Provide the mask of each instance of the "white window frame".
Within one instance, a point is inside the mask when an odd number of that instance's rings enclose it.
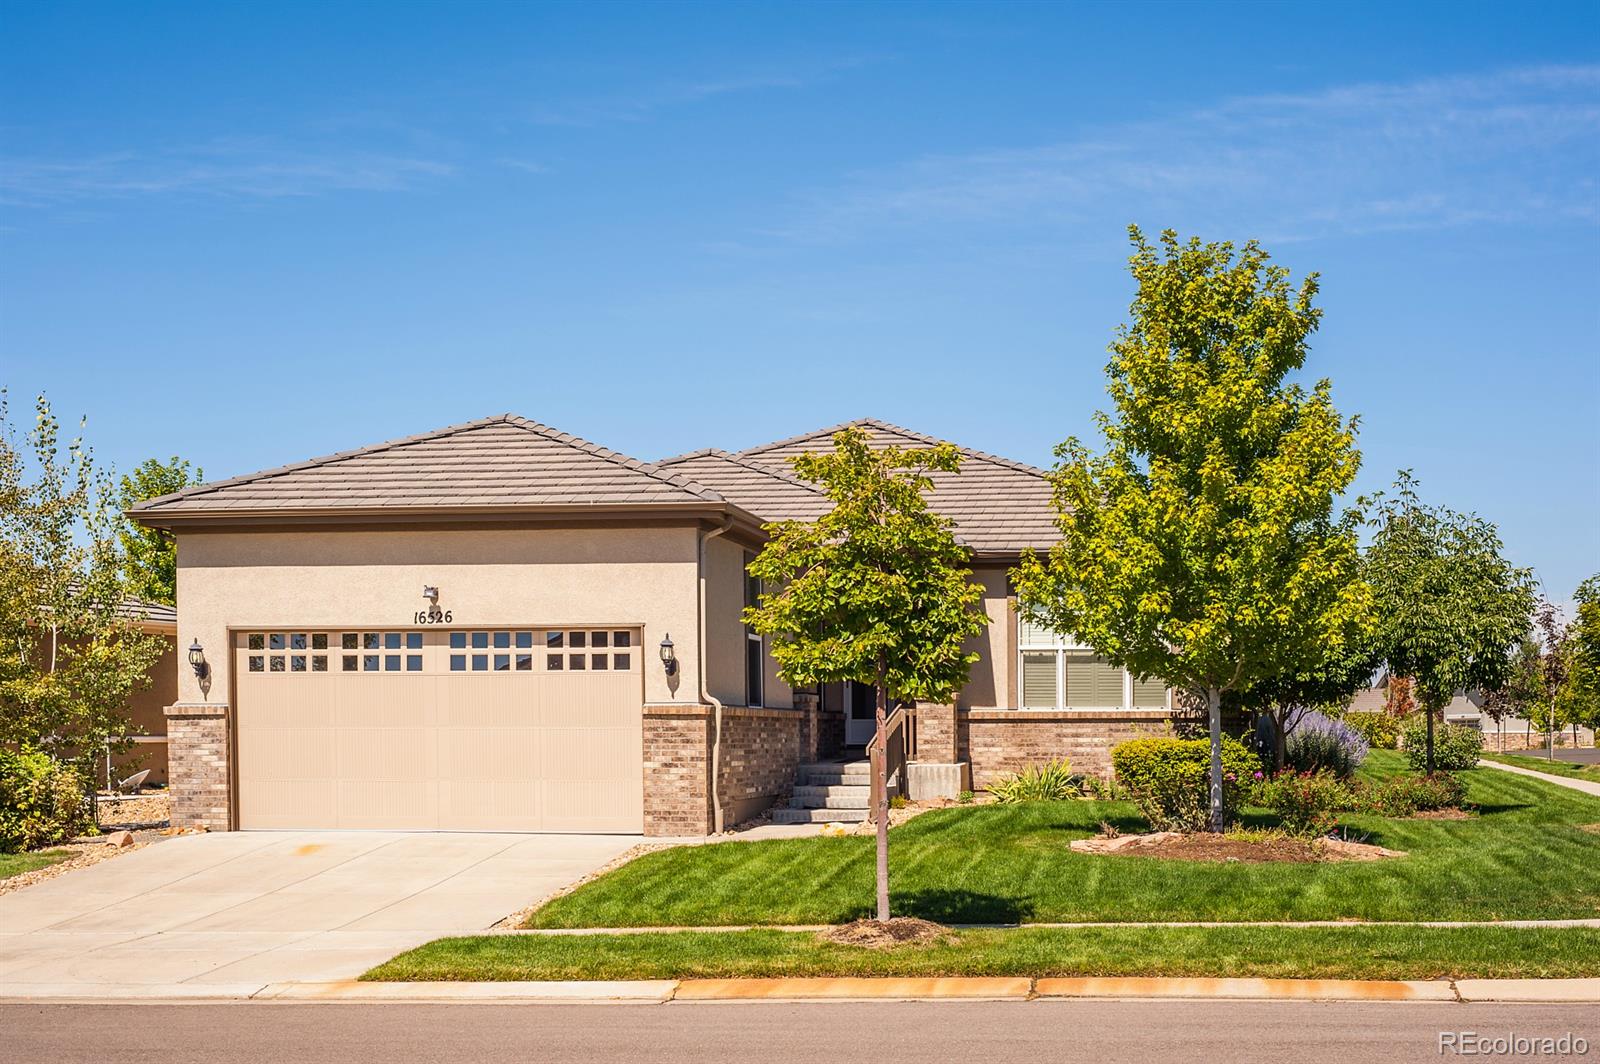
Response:
[[[1134,677],[1130,671],[1122,669],[1122,704],[1118,706],[1084,706],[1063,704],[1067,688],[1065,667],[1068,651],[1092,651],[1092,649],[1061,633],[1052,633],[1049,640],[1035,638],[1030,642],[1026,637],[1026,628],[1020,615],[1016,619],[1018,651],[1014,663],[1018,709],[1032,709],[1068,712],[1128,712],[1134,710]],[[1055,707],[1024,706],[1023,683],[1023,664],[1026,653],[1053,652],[1055,659],[1055,681],[1056,703]],[[1163,708],[1169,712],[1172,707],[1172,689],[1166,688]],[[1143,710],[1151,707],[1136,707]]]

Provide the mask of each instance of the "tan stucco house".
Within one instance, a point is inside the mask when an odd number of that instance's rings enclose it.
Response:
[[[764,541],[763,522],[821,514],[826,498],[791,474],[786,457],[829,446],[836,426],[732,454],[710,449],[647,464],[521,417],[503,415],[186,490],[136,506],[134,518],[177,534],[180,648],[198,647],[199,667],[181,663],[178,699],[166,710],[175,823],[233,828],[378,828],[702,834],[736,822],[789,793],[798,767],[862,745],[872,736],[870,698],[844,684],[797,692],[781,682],[766,644],[740,622],[755,589],[744,568]],[[991,625],[973,647],[982,657],[954,705],[917,707],[915,762],[956,767],[979,788],[1000,773],[1065,755],[1082,770],[1104,772],[1111,743],[1164,725],[1173,715],[1170,693],[1106,665],[1053,633],[1018,624],[1006,575],[1024,549],[1046,547],[1055,536],[1048,485],[1040,469],[969,450],[960,475],[936,474],[931,501],[969,547]],[[855,422],[882,442],[921,446],[931,439],[878,421]]]

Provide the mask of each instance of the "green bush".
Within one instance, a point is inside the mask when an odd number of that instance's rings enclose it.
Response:
[[[1277,814],[1283,831],[1292,835],[1304,837],[1317,837],[1328,834],[1336,824],[1335,812],[1353,806],[1354,795],[1332,770],[1323,769],[1313,772],[1281,772],[1256,784],[1251,797],[1254,803]]]
[[[1436,772],[1431,775],[1404,775],[1393,777],[1376,786],[1367,788],[1356,796],[1356,807],[1362,811],[1388,817],[1407,817],[1419,812],[1458,807],[1464,798],[1467,786],[1460,777],[1448,772]]]
[[[1031,801],[1075,799],[1080,796],[1078,779],[1072,774],[1069,761],[1064,759],[1040,765],[1029,766],[1019,773],[1004,776],[991,783],[989,790],[1000,804],[1009,804]]]
[[[1156,830],[1200,831],[1209,824],[1209,781],[1210,747],[1207,739],[1148,738],[1129,741],[1113,747],[1111,758],[1117,780],[1126,788],[1142,814]],[[1222,747],[1224,816],[1232,820],[1251,781],[1257,779],[1262,766],[1258,757],[1232,736],[1224,736]]]
[[[1386,712],[1349,712],[1343,717],[1343,721],[1365,738],[1372,749],[1398,749],[1402,720]]]
[[[0,748],[0,852],[31,850],[59,843],[87,829],[90,823],[86,781],[75,768],[38,751],[10,752]]]
[[[1460,771],[1475,767],[1482,751],[1483,737],[1481,730],[1470,726],[1441,723],[1435,725],[1434,768],[1436,772]],[[1426,719],[1419,715],[1406,722],[1403,733],[1404,746],[1408,761],[1414,770],[1423,771],[1426,767]]]

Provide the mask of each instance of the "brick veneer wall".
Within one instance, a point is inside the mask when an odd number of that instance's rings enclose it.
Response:
[[[646,836],[705,835],[715,829],[709,783],[714,709],[708,705],[647,705],[644,710],[644,825]],[[726,829],[790,794],[808,717],[800,710],[724,706],[718,788]]]
[[[171,826],[176,827],[196,827],[219,831],[231,830],[233,824],[232,791],[230,775],[231,747],[231,714],[228,705],[178,703],[165,708],[168,742],[168,783],[171,802]]]
[[[1075,771],[1107,778],[1111,775],[1110,747],[1133,738],[1169,733],[1172,716],[1164,711],[1124,711],[1113,714],[1007,709],[972,709],[959,714],[965,741],[965,759],[970,760],[974,788],[986,788],[997,776],[1019,771],[1025,767],[1067,757]]]

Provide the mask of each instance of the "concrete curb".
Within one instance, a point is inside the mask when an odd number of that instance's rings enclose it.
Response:
[[[1454,983],[1461,1000],[1468,1001],[1569,1003],[1600,1003],[1600,979],[1511,979],[1489,980],[1462,979]]]
[[[256,999],[304,1001],[501,1001],[587,1003],[612,1001],[642,1003],[663,1002],[672,998],[679,985],[675,980],[492,982],[363,982],[351,980],[331,983],[282,983],[270,985],[256,995]]]
[[[1417,1001],[1455,1002],[1457,998],[1449,981],[1414,981],[1240,978],[1188,978],[1150,977],[1094,978],[1046,978],[1037,980],[1035,994],[1040,997],[1147,998],[1282,1000]]]
[[[878,978],[868,977],[813,978],[715,979],[681,980],[673,1001],[781,1000],[917,1000],[936,999],[1025,1000],[1030,997],[1033,980],[1022,977]]]

